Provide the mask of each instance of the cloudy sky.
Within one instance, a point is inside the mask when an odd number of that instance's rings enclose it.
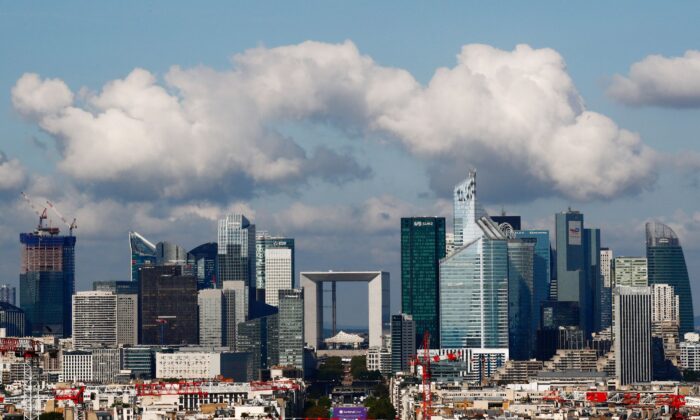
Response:
[[[451,219],[451,186],[477,167],[480,200],[492,212],[521,214],[527,227],[550,228],[554,213],[570,206],[584,212],[587,227],[601,227],[603,243],[619,255],[643,255],[645,220],[658,219],[671,225],[683,241],[698,309],[700,313],[700,142],[700,35],[697,3],[654,4],[589,2],[579,8],[564,3],[484,2],[425,3],[367,2],[243,3],[200,6],[155,2],[123,3],[97,6],[90,2],[46,3],[0,1],[0,274],[4,283],[17,284],[19,264],[18,232],[31,230],[37,219],[18,193],[26,190],[36,202],[53,201],[65,216],[78,218],[77,288],[88,289],[94,280],[125,279],[129,276],[128,230],[136,230],[153,241],[170,240],[189,248],[215,239],[216,219],[228,212],[242,211],[261,229],[296,237],[299,270],[383,269],[392,272],[393,310],[399,311],[399,217],[436,214]],[[355,305],[340,303],[341,324],[362,323]],[[363,300],[359,290],[344,289],[352,299]]]

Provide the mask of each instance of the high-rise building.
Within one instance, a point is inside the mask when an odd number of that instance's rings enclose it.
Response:
[[[129,239],[131,258],[131,281],[138,282],[138,272],[141,267],[155,265],[156,261],[156,246],[137,232],[129,232]]]
[[[194,269],[194,273],[197,279],[198,285],[198,289],[215,288],[217,287],[216,269],[218,245],[214,242],[210,242],[198,246],[189,252],[189,256]]]
[[[680,321],[680,302],[679,297],[672,286],[665,284],[655,284],[651,286],[652,312],[652,323],[666,321]]]
[[[268,368],[277,365],[279,361],[279,318],[278,314],[273,314],[239,323],[236,340],[236,346],[237,352],[250,353],[252,356],[252,361],[254,369],[253,377],[257,379],[260,379],[260,371]]]
[[[616,257],[614,260],[613,270],[614,274],[614,282],[615,286],[626,286],[643,287],[648,286],[648,280],[647,259],[643,257]]]
[[[394,373],[402,371],[408,371],[410,361],[416,350],[416,324],[413,320],[411,315],[405,314],[399,314],[391,316],[391,372]]]
[[[614,343],[616,375],[620,385],[635,383],[651,382],[653,376],[652,363],[651,299],[651,291],[649,287],[617,286],[614,292]]]
[[[556,214],[556,282],[557,300],[572,302],[578,305],[580,314],[580,327],[586,336],[600,329],[602,323],[600,306],[602,290],[599,262],[600,254],[600,231],[596,229],[584,229],[584,215],[577,211],[570,210]]]
[[[531,323],[535,302],[533,278],[534,274],[535,244],[517,239],[509,239],[507,243],[508,259],[508,273],[509,353],[511,359],[520,360],[529,360],[534,352],[536,336],[536,331]]]
[[[217,278],[220,284],[226,281],[244,281],[249,290],[251,302],[256,300],[256,285],[255,236],[255,225],[250,223],[246,217],[240,214],[231,214],[218,221],[218,273]]]
[[[22,246],[20,280],[20,307],[25,312],[26,318],[30,326],[32,335],[42,335],[47,334],[67,337],[71,336],[72,295],[75,289],[75,250],[76,238],[72,236],[61,236],[57,228],[45,228],[40,226],[32,233],[20,233],[20,241]]]
[[[144,267],[139,271],[139,344],[157,345],[162,344],[194,344],[198,343],[197,300],[197,285],[195,277],[182,275],[182,267],[177,265]]]
[[[646,224],[646,250],[648,266],[648,274],[649,284],[667,284],[673,287],[679,297],[680,309],[680,335],[694,331],[694,318],[692,296],[689,278],[682,247],[677,236],[670,227],[658,222],[651,222]]]
[[[295,266],[295,243],[294,238],[270,235],[267,231],[261,231],[256,234],[255,252],[256,258],[255,286],[257,290],[257,300],[272,304],[265,298],[268,288],[273,300],[277,298],[277,290],[290,289],[294,288]],[[287,284],[287,274],[291,280],[291,285],[284,287],[280,287],[275,289],[273,284],[269,289],[267,286],[266,276],[268,271],[266,263],[266,250],[277,249],[289,250],[289,257],[287,251],[277,255],[277,258],[283,255],[283,261],[277,261],[277,267],[272,268],[277,276],[282,275],[284,279],[284,283]],[[285,267],[282,273],[280,271],[279,263],[283,263]],[[291,263],[291,267],[286,268],[288,259]]]
[[[187,265],[189,257],[190,257],[186,249],[174,243],[164,241],[156,244],[156,265],[180,265],[182,266]]]
[[[4,302],[14,306],[16,303],[16,287],[5,284],[0,285],[0,302]]]
[[[601,292],[601,329],[605,329],[612,326],[612,301],[613,277],[613,251],[608,248],[601,248],[600,255],[600,273],[602,285]]]
[[[549,231],[545,230],[515,230],[514,237],[522,241],[534,243],[533,280],[533,304],[530,317],[531,323],[531,330],[534,335],[540,326],[540,321],[541,307],[543,303],[549,300],[550,284],[551,248]]]
[[[137,295],[130,294],[124,295],[118,295],[104,291],[82,291],[73,295],[73,344],[76,349],[106,346],[113,347],[120,345],[135,345],[137,341]]]
[[[8,337],[24,337],[27,333],[25,313],[19,308],[7,302],[0,302],[0,328],[5,328],[5,335]]]
[[[506,215],[504,211],[502,214],[497,216],[490,216],[493,221],[498,225],[499,229],[505,232],[513,232],[521,230],[521,217],[514,215]]]
[[[292,290],[278,290],[279,312],[278,322],[279,324],[279,343],[278,347],[279,351],[278,363],[283,366],[293,366],[302,371],[304,367],[304,299],[303,290],[299,289]]]
[[[417,334],[415,342],[420,344],[424,331],[430,331],[430,348],[439,348],[440,339],[439,334],[440,325],[439,320],[439,261],[446,256],[445,228],[445,219],[441,217],[412,217],[401,219],[401,279],[402,283],[401,296],[401,312],[412,317]]]
[[[213,347],[218,347],[222,345],[223,339],[222,327],[223,325],[223,294],[221,289],[203,289],[198,292],[199,320],[199,342],[200,346]]]
[[[265,275],[264,300],[266,304],[277,307],[279,302],[280,290],[292,290],[294,281],[292,268],[293,266],[293,250],[288,248],[269,248],[265,250]]]
[[[476,200],[476,171],[470,171],[468,178],[455,187],[455,238],[456,250],[440,262],[440,342],[442,348],[508,348],[508,258],[506,237],[489,217]]]
[[[237,327],[239,323],[248,320],[249,295],[247,285],[242,281],[225,281],[222,286],[223,299],[222,302],[223,312],[222,337],[224,346],[234,351],[236,350],[236,343]]]
[[[138,281],[94,281],[93,284],[93,291],[103,291],[110,292],[116,294],[138,294]]]

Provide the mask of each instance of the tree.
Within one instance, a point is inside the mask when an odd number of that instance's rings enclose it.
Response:
[[[396,414],[396,410],[391,403],[388,398],[384,397],[379,399],[374,400],[371,405],[368,406],[368,417],[374,419],[391,419],[395,418]]]
[[[319,398],[317,402],[317,405],[321,407],[330,408],[332,404],[331,405],[331,400],[327,396],[323,396]]]
[[[327,408],[316,405],[311,405],[304,411],[304,417],[311,418],[327,418],[329,415],[329,409]]]
[[[39,415],[39,420],[63,420],[63,416],[61,413],[55,412],[46,412]]]

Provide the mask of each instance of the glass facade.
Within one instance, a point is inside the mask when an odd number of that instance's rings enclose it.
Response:
[[[535,301],[533,280],[534,252],[535,244],[515,239],[508,241],[508,299],[509,321],[509,353],[511,359],[520,360],[529,360],[533,352],[536,330],[532,328],[531,322]]]
[[[291,249],[291,278],[294,279],[295,275],[295,245],[294,238],[283,237],[279,236],[272,236],[264,231],[258,233],[256,236],[255,250],[256,266],[256,288],[263,291],[266,287],[265,275],[266,271],[265,258],[265,251],[268,249]],[[291,289],[295,286],[292,284]]]
[[[518,230],[514,232],[516,238],[526,242],[534,243],[533,280],[533,305],[531,309],[531,330],[534,335],[540,326],[541,304],[549,299],[551,278],[550,269],[551,265],[550,261],[551,255],[550,235],[548,230]]]
[[[129,240],[131,256],[131,281],[138,282],[138,272],[141,267],[155,265],[156,261],[156,246],[149,241],[137,232],[129,232]]]
[[[411,315],[415,323],[416,337],[415,343],[422,343],[422,337],[425,330],[430,331],[430,348],[438,348],[440,342],[439,335],[439,261],[446,255],[445,232],[445,219],[438,217],[414,217],[401,219],[401,261],[402,285],[401,294],[402,304],[401,309],[402,313]]]
[[[255,285],[255,225],[250,223],[242,214],[232,214],[219,221],[218,228],[218,262],[217,287],[221,287],[223,281],[244,281],[250,288],[254,297]]]
[[[155,349],[148,347],[123,347],[121,350],[121,367],[122,369],[131,371],[131,377],[135,379],[152,379],[154,376]]]
[[[279,359],[278,363],[283,366],[293,366],[298,369],[303,370],[304,348],[304,301],[303,290],[298,289],[296,290],[282,290],[278,291],[279,301]]]
[[[391,372],[394,373],[402,371],[408,371],[412,357],[416,354],[417,343],[422,343],[422,341],[416,342],[416,325],[411,316],[406,314],[398,314],[391,317]]]
[[[0,328],[4,328],[7,337],[22,337],[26,336],[26,319],[24,311],[15,306],[5,302],[0,302]]]
[[[238,352],[250,353],[252,355],[253,375],[255,379],[260,379],[260,371],[279,364],[279,317],[277,313],[243,322],[238,325],[238,330],[236,340],[236,347]]]
[[[198,246],[189,252],[190,262],[194,269],[194,273],[197,278],[198,289],[217,288],[216,267],[218,245],[214,242],[210,242]]]
[[[646,224],[646,249],[648,269],[648,279],[650,285],[659,284],[667,284],[673,287],[679,297],[680,309],[680,322],[679,335],[694,331],[694,314],[690,282],[683,251],[679,239],[670,227],[658,222],[651,222]]]

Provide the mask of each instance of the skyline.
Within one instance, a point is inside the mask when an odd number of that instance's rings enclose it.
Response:
[[[548,228],[553,234],[554,214],[571,206],[586,214],[586,226],[601,228],[601,245],[620,255],[644,255],[644,222],[655,219],[671,225],[686,251],[691,281],[700,274],[700,214],[697,210],[697,172],[700,167],[697,140],[700,92],[676,90],[648,74],[681,66],[681,75],[698,65],[696,31],[689,12],[648,5],[626,9],[624,4],[611,5],[612,13],[631,12],[627,19],[597,22],[596,33],[582,33],[604,6],[600,3],[579,10],[577,18],[563,15],[564,8],[510,5],[529,21],[520,29],[487,31],[489,23],[505,29],[516,20],[497,6],[452,5],[451,12],[426,9],[424,13],[383,4],[370,15],[366,4],[347,6],[347,18],[333,5],[320,5],[293,23],[270,12],[270,5],[234,7],[217,13],[175,5],[167,12],[132,3],[108,15],[84,4],[47,5],[40,11],[6,2],[0,12],[0,39],[23,39],[22,43],[0,42],[0,56],[14,58],[0,65],[0,195],[1,269],[4,282],[17,285],[19,260],[18,233],[31,230],[37,219],[18,195],[24,189],[37,201],[52,200],[66,216],[77,217],[76,289],[87,290],[95,280],[128,279],[127,231],[134,230],[155,241],[168,240],[191,249],[216,237],[216,220],[233,210],[245,213],[258,228],[297,239],[297,271],[377,269],[392,273],[392,314],[399,309],[400,216],[444,216],[451,231],[451,189],[473,165],[480,171],[480,200],[494,216],[504,206],[509,214],[522,214],[525,228]],[[74,126],[87,123],[61,117],[71,105],[77,111],[138,113],[138,104],[123,101],[121,86],[130,95],[153,92],[177,110],[143,114],[147,122],[172,117],[216,127],[222,122],[247,122],[250,109],[260,110],[250,118],[266,135],[229,133],[213,143],[209,136],[176,138],[174,158],[165,159],[164,170],[151,173],[162,154],[132,165],[134,145],[172,146],[168,129],[135,138],[126,152],[99,145],[96,151],[111,150],[108,159],[90,153],[89,142]],[[590,178],[589,167],[559,168],[575,148],[565,148],[559,159],[538,158],[536,137],[506,131],[509,111],[529,117],[533,127],[571,128],[573,116],[582,115],[584,104],[605,127],[589,162],[616,182]],[[316,81],[290,93],[286,102],[278,95],[262,96],[257,69],[310,71],[293,60],[350,64],[368,81],[386,74],[405,85],[380,92],[392,101],[367,100],[374,92],[372,85],[346,84],[338,92],[332,89],[337,71],[311,73]],[[478,68],[489,81],[481,87],[494,96],[483,126],[467,113],[450,113],[464,105],[438,86],[449,75],[449,86],[475,82],[464,73]],[[542,78],[541,89],[551,100],[542,112],[524,113],[531,104],[516,102],[499,90],[498,61],[505,59],[520,84],[534,75]],[[252,94],[217,99],[210,81],[229,77]],[[188,106],[200,103],[231,105],[236,115],[204,118]],[[247,165],[257,154],[217,166],[220,153],[252,150],[264,157],[261,165]],[[381,32],[381,16],[392,11],[405,18],[391,35]],[[422,100],[439,111],[420,126],[412,107]],[[365,32],[352,27],[352,15],[368,17]],[[41,96],[41,86],[58,88],[54,103]],[[193,137],[212,150],[188,149]],[[619,150],[635,163],[617,161],[611,150]],[[47,41],[65,42],[58,57]],[[533,158],[544,178],[524,165]],[[566,37],[555,36],[560,24],[571,28]],[[523,62],[541,64],[547,71],[519,66]],[[100,34],[91,40],[79,37],[82,30]],[[477,100],[469,89],[458,91],[468,100]],[[403,35],[414,48],[398,48]],[[352,309],[339,305],[340,320]],[[311,96],[319,103],[293,102]],[[563,113],[557,120],[546,117],[557,110]],[[280,15],[291,6],[274,5]],[[648,26],[664,32],[658,40]],[[176,22],[194,29],[182,33]],[[106,22],[113,22],[97,33],[93,31]],[[126,78],[132,85],[112,83]],[[200,152],[206,158],[192,163]],[[40,26],[35,32],[22,25]],[[409,23],[426,19],[414,28]]]

